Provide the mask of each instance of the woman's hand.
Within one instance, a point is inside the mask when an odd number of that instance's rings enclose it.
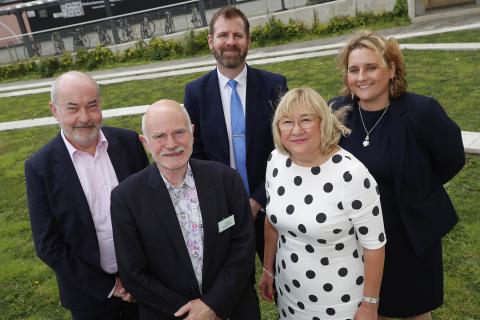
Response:
[[[264,271],[263,272],[260,281],[259,286],[260,294],[262,298],[266,300],[271,301],[273,300],[274,292],[274,279],[268,274]]]
[[[378,320],[378,311],[377,313],[378,308],[378,304],[371,304],[366,302],[362,302],[356,313],[354,317],[354,320]]]

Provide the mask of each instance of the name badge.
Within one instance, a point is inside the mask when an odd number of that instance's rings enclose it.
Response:
[[[218,223],[219,233],[223,232],[225,230],[235,225],[234,216],[233,214],[219,222]]]

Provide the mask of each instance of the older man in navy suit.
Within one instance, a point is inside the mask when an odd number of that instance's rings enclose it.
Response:
[[[246,65],[245,61],[250,43],[249,22],[241,11],[232,7],[226,7],[217,11],[212,18],[209,25],[208,45],[217,62],[217,69],[186,85],[184,103],[194,126],[194,140],[193,157],[221,162],[236,169],[242,177],[250,202],[253,217],[256,221],[256,248],[259,256],[263,261],[263,228],[265,216],[263,210],[266,204],[265,184],[265,175],[267,159],[274,147],[271,129],[271,122],[276,104],[280,97],[287,89],[286,78],[280,75],[252,68]]]
[[[110,214],[110,191],[129,175],[142,169],[148,165],[148,159],[136,132],[128,130],[108,127],[102,127],[101,100],[98,85],[90,76],[80,72],[73,71],[61,75],[53,84],[50,108],[62,131],[24,163],[29,211],[34,242],[37,254],[56,274],[62,305],[70,310],[74,320],[109,319],[137,319],[137,309],[132,297],[124,288],[121,280],[117,275],[117,267]]]

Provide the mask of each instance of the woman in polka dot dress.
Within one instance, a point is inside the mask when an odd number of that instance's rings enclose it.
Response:
[[[276,110],[272,127],[276,149],[272,153],[267,165],[266,185],[267,195],[267,219],[265,229],[264,271],[260,283],[261,296],[271,301],[275,291],[280,319],[310,320],[327,319],[377,319],[378,298],[383,268],[385,237],[380,203],[375,181],[364,166],[352,155],[337,145],[341,135],[348,134],[348,129],[341,125],[332,113],[321,96],[310,88],[298,88],[290,91],[284,96]]]

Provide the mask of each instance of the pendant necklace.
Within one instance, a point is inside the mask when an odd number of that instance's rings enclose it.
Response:
[[[385,109],[382,114],[370,130],[367,130],[367,129],[364,122],[361,109],[360,105],[359,107],[359,111],[361,122],[365,131],[366,135],[362,144],[363,144],[363,147],[367,147],[370,143],[369,140],[369,136],[371,133],[376,127],[387,111],[390,105],[386,105]]]

